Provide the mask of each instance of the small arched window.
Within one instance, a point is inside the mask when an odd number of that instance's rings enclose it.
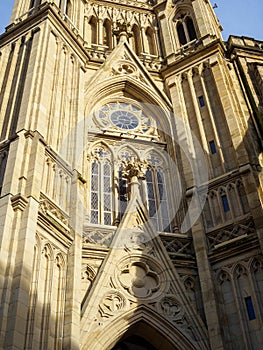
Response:
[[[133,35],[131,39],[132,46],[134,51],[135,51],[137,55],[140,55],[142,50],[141,43],[141,39],[140,30],[139,28],[135,23],[132,28],[132,31]]]
[[[146,31],[147,44],[147,48],[146,49],[147,53],[151,54],[152,55],[156,55],[156,48],[154,34],[154,30],[153,32],[152,28],[148,27]]]
[[[103,45],[105,45],[109,47],[109,49],[112,49],[112,27],[111,22],[107,19],[106,19],[103,24]]]
[[[97,39],[98,41],[97,36],[98,38],[97,31],[97,21],[95,17],[93,16],[92,16],[89,22],[89,43],[92,44],[97,44]]]

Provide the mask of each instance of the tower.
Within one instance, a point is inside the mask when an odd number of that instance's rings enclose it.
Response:
[[[249,38],[231,36],[226,44],[221,37],[221,27],[208,0],[138,1],[58,0],[54,1],[28,0],[23,2],[16,0],[9,26],[0,38],[0,130],[0,224],[0,298],[0,347],[4,349],[182,349],[260,349],[263,342],[262,325],[263,237],[262,202],[262,82],[263,42]]]

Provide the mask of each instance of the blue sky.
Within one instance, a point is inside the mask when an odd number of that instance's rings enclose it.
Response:
[[[241,36],[248,36],[256,39],[263,40],[263,0],[210,0],[213,6],[216,3],[218,7],[215,8],[215,12],[220,21],[220,22],[224,29],[222,33],[224,41],[226,40],[230,34]],[[5,26],[8,25],[14,0],[0,0],[0,34],[4,31]]]

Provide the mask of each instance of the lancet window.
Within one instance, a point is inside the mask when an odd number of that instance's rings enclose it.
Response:
[[[106,19],[103,24],[103,45],[109,46],[107,47],[110,49],[112,49],[112,26],[111,22],[107,19]]]
[[[112,166],[109,157],[110,153],[101,147],[94,150],[94,159],[91,164],[91,171],[90,194],[90,222],[96,224],[112,225]]]
[[[154,32],[152,28],[148,27],[145,33],[146,35],[147,40],[146,45],[146,49],[147,53],[151,54],[152,55],[156,55],[156,46],[155,41]]]
[[[170,231],[170,224],[168,203],[166,185],[162,160],[152,155],[148,158],[149,166],[146,172],[146,180],[147,198],[148,208],[149,214],[155,227],[157,231]]]
[[[98,35],[97,20],[93,15],[89,21],[88,26],[88,40],[89,44],[97,44],[98,42]]]
[[[132,32],[133,34],[131,38],[130,38],[133,49],[137,55],[140,55],[142,51],[141,37],[140,30],[138,26],[139,25],[134,24],[132,28]]]
[[[193,21],[191,17],[187,16],[181,16],[180,20],[178,20],[177,27],[177,32],[180,45],[184,45],[192,41],[197,38],[197,37]]]

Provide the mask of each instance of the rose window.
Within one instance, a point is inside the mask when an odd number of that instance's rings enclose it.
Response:
[[[154,292],[158,290],[160,285],[160,281],[157,273],[151,270],[147,264],[143,262],[132,262],[122,270],[119,279],[121,284],[129,293],[138,298],[146,298],[151,296]]]
[[[130,104],[122,102],[113,102],[102,106],[99,110],[95,112],[95,117],[97,121],[103,128],[107,128],[107,130],[119,130],[140,133],[147,133],[151,128],[151,122],[150,118],[145,115],[141,108],[139,108],[133,104]]]

